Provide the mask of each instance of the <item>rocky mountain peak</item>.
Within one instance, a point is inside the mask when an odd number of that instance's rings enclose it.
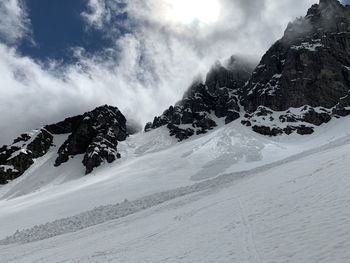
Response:
[[[320,0],[319,3],[319,5],[321,9],[330,8],[337,8],[341,6],[342,6],[340,2],[338,1],[340,0]]]
[[[205,85],[210,89],[208,90],[215,92],[216,88],[225,87],[238,88],[244,86],[245,82],[250,78],[252,70],[252,63],[244,59],[237,56],[231,56],[224,64],[218,61],[212,66],[206,77]]]
[[[86,173],[90,173],[94,168],[99,166],[103,161],[112,162],[121,156],[117,152],[118,141],[122,141],[126,139],[127,135],[126,128],[126,119],[118,108],[106,105],[104,105],[82,115],[71,124],[71,118],[67,119],[58,125],[71,127],[71,134],[65,142],[60,148],[58,152],[58,156],[56,160],[55,166],[59,166],[63,163],[68,161],[70,156],[81,154],[85,154],[83,162],[86,168]],[[46,129],[53,130],[50,126]]]
[[[306,16],[298,18],[294,21],[289,24],[282,39],[280,41],[284,42],[287,44],[296,41],[309,35],[317,35],[322,36],[323,33],[332,32],[345,32],[349,31],[350,26],[349,21],[349,14],[350,10],[348,6],[344,6],[337,0],[321,0],[319,4],[314,4],[308,11]]]
[[[196,134],[202,133],[216,126],[215,118],[225,118],[225,124],[240,118],[242,124],[251,127],[254,131],[266,135],[290,134],[296,132],[303,135],[313,133],[315,127],[330,121],[333,117],[337,118],[350,114],[350,6],[345,6],[336,0],[321,0],[319,4],[313,5],[308,11],[305,17],[298,18],[286,28],[284,36],[279,40],[265,53],[257,67],[253,71],[236,57],[229,58],[227,65],[216,63],[207,75],[206,82],[191,86],[181,102],[170,108],[146,126],[146,130],[166,125],[169,129],[171,134],[182,140]]]
[[[244,90],[244,95],[242,99],[242,103],[249,116],[257,116],[261,108],[279,112],[287,112],[292,108],[299,109],[297,114],[286,119],[284,113],[279,114],[284,123],[278,133],[289,133],[291,129],[283,130],[287,122],[302,122],[299,126],[292,123],[287,126],[296,128],[302,125],[308,128],[308,132],[312,132],[313,127],[329,121],[333,117],[348,115],[348,106],[345,102],[349,95],[350,81],[349,76],[350,70],[350,7],[341,5],[337,0],[329,0],[321,1],[319,5],[313,5],[309,10],[306,16],[289,24],[283,37],[272,46],[263,57]],[[247,117],[258,122],[257,117]],[[271,124],[275,126],[275,117]],[[269,113],[264,119],[269,119]]]
[[[63,163],[69,161],[70,158],[80,154],[84,154],[83,163],[87,174],[92,172],[94,168],[98,167],[104,162],[112,162],[121,157],[117,150],[118,142],[125,140],[128,134],[126,127],[126,119],[119,109],[112,106],[104,105],[84,114],[68,118],[58,123],[49,125],[42,128],[20,136],[9,146],[4,146],[0,148],[0,184],[4,184],[20,176],[34,164],[35,159],[44,156],[53,146],[55,135],[60,135],[67,134],[68,138],[58,149],[55,166],[59,166]]]
[[[154,118],[153,122],[148,123],[145,128],[145,132],[165,125],[169,130],[171,135],[176,137],[180,141],[186,139],[195,134],[203,134],[217,126],[215,119],[220,118],[225,118],[225,123],[232,122],[240,117],[240,109],[239,102],[240,90],[245,84],[250,77],[253,69],[252,63],[238,57],[232,57],[224,64],[216,62],[208,73],[205,81],[197,81],[193,83],[185,93],[182,99],[173,106],[171,106],[160,116]]]

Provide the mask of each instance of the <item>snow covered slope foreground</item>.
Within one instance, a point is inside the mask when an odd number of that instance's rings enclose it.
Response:
[[[315,134],[307,137],[298,136],[264,137],[239,124],[232,123],[201,136],[197,136],[179,144],[162,128],[153,131],[132,136],[118,146],[123,158],[108,166],[97,168],[92,175],[82,177],[79,155],[75,160],[48,172],[47,166],[57,158],[54,148],[48,156],[37,159],[35,164],[20,178],[0,188],[0,262],[348,262],[350,242],[350,195],[348,190],[350,185],[349,169],[350,153],[350,119],[335,120],[318,129]],[[66,138],[55,137],[55,141]]]

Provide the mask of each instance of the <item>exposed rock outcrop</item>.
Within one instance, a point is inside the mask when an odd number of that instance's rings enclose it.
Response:
[[[303,135],[313,133],[315,127],[328,122],[334,117],[350,115],[350,6],[345,6],[336,0],[321,0],[319,4],[313,5],[308,11],[306,16],[298,19],[288,25],[283,37],[274,44],[266,53],[250,76],[250,71],[239,63],[235,63],[236,67],[232,69],[217,66],[208,74],[206,82],[192,86],[179,103],[165,111],[163,115],[154,119],[153,123],[149,123],[145,130],[167,125],[171,135],[175,135],[180,140],[185,139],[195,134],[202,133],[216,126],[212,117],[225,118],[225,124],[240,118],[242,124],[252,128],[256,132],[264,135],[273,136],[295,132]]]
[[[248,80],[251,75],[253,68],[251,63],[239,58],[231,57],[226,66],[224,66],[219,62],[214,65],[208,74],[204,83],[200,81],[193,83],[181,100],[175,106],[171,106],[160,116],[154,118],[153,122],[147,124],[144,131],[148,131],[163,126],[167,126],[171,136],[175,136],[180,141],[186,139],[195,134],[203,134],[217,126],[216,118],[225,118],[225,124],[229,123],[240,117],[239,96],[240,90]]]
[[[6,184],[7,182],[16,178],[23,174],[34,162],[35,159],[41,157],[47,153],[49,149],[52,145],[53,137],[46,129],[39,129],[41,130],[36,130],[30,133],[26,133],[15,139],[12,145],[8,146],[4,146],[0,148],[0,184]]]
[[[115,107],[105,105],[97,108],[92,111],[74,117],[68,118],[61,122],[54,124],[45,126],[44,128],[29,133],[23,134],[15,140],[12,145],[0,147],[0,184],[4,184],[22,175],[25,171],[31,167],[36,159],[45,155],[53,145],[54,135],[69,134],[68,138],[59,148],[55,166],[58,166],[69,160],[69,158],[79,154],[84,154],[83,163],[86,169],[86,174],[91,173],[93,169],[105,162],[110,163],[121,157],[117,150],[118,142],[126,139],[127,135],[126,120],[122,113]]]
[[[67,119],[60,123],[47,127],[48,130],[65,131],[69,131],[70,135],[58,151],[58,156],[54,166],[58,166],[68,161],[70,156],[74,156],[80,154],[85,154],[83,162],[86,168],[86,174],[90,173],[94,168],[99,166],[102,162],[106,161],[110,163],[121,157],[117,152],[118,141],[122,141],[126,139],[127,135],[126,128],[126,119],[120,111],[116,107],[108,106],[106,105],[77,117]]]
[[[290,109],[307,107],[303,114],[295,116],[280,116],[282,121],[303,122],[311,128],[330,121],[333,116],[349,114],[350,62],[350,7],[341,5],[337,0],[321,0],[320,4],[316,4],[311,7],[305,16],[289,24],[282,39],[276,42],[266,53],[246,86],[241,100],[245,110],[253,116],[258,113],[259,107],[263,106],[275,112],[282,112]]]

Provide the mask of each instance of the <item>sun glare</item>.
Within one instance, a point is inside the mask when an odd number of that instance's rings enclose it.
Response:
[[[173,22],[178,23],[189,24],[195,22],[197,22],[205,24],[209,24],[215,22],[219,18],[220,10],[220,5],[219,0],[167,0],[167,12],[166,17]]]

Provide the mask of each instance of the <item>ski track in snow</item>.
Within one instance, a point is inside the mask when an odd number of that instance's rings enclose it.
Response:
[[[255,242],[255,238],[251,227],[249,222],[243,205],[241,201],[242,200],[238,200],[239,210],[244,230],[243,232],[244,240],[244,245],[246,248],[246,252],[249,256],[249,262],[254,263],[261,263],[261,257],[256,246]]]
[[[74,232],[93,226],[98,225],[113,220],[122,218],[153,207],[175,199],[184,196],[207,190],[216,189],[229,186],[238,179],[264,172],[277,167],[306,157],[310,155],[339,147],[350,143],[350,136],[345,137],[337,140],[320,147],[313,149],[304,152],[264,166],[245,171],[234,173],[221,175],[213,179],[204,181],[188,186],[181,187],[171,190],[154,194],[138,199],[131,201],[125,200],[124,202],[113,205],[101,206],[86,212],[81,213],[77,215],[53,221],[27,229],[19,231],[12,235],[0,241],[0,245],[6,245],[16,243],[25,243],[42,240],[56,236]],[[261,262],[259,254],[254,243],[254,238],[245,214],[243,205],[239,202],[239,208],[245,229],[245,243],[251,257],[250,262]]]

